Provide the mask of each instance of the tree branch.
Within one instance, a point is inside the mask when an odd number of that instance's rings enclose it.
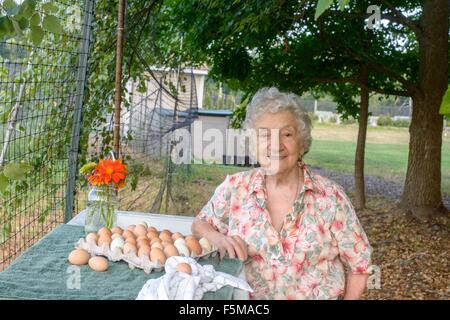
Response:
[[[412,20],[407,17],[393,6],[389,1],[385,0],[381,0],[382,3],[393,13],[396,18],[397,22],[410,28],[416,35],[417,36],[421,36],[421,30],[418,23],[417,22]]]

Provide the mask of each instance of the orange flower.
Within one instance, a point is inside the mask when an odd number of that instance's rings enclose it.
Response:
[[[100,185],[107,185],[113,183],[116,188],[122,188],[125,184],[125,176],[128,172],[127,170],[127,166],[123,164],[121,160],[100,160],[93,173],[87,180],[93,185],[99,186]]]

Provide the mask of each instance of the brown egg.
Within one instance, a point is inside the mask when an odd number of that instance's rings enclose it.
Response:
[[[156,238],[158,237],[158,233],[155,231],[150,231],[147,233],[147,237],[151,240],[151,239]]]
[[[152,250],[151,248],[150,257],[151,261],[154,262],[158,261],[161,263],[159,264],[164,264],[166,260],[166,257],[163,251],[164,250],[162,250],[158,248],[153,248]]]
[[[103,227],[97,232],[100,237],[103,234],[108,234],[111,238],[112,234],[111,230],[107,229],[109,228]]]
[[[127,226],[127,230],[128,230],[132,232],[134,232],[134,230],[136,226],[137,225],[132,224],[132,225]]]
[[[122,236],[125,240],[126,239],[130,237],[135,238],[135,237],[134,233],[128,230],[125,230],[122,234]]]
[[[89,233],[86,237],[86,241],[88,242],[91,241],[95,241],[93,242],[97,243],[98,237],[98,235],[96,233],[92,232],[93,233]]]
[[[92,269],[93,270],[99,272],[103,272],[107,270],[109,265],[107,259],[103,257],[97,256],[90,258],[89,261],[89,265]]]
[[[112,240],[111,236],[107,234],[103,233],[105,234],[100,235],[98,239],[97,244],[98,246],[102,246],[106,244],[108,247],[111,244]]]
[[[199,243],[196,238],[191,237],[193,238],[186,238],[186,244],[188,248],[192,253],[193,251],[196,255],[200,255],[202,253],[202,249]]]
[[[168,244],[164,249],[164,253],[167,257],[178,256],[179,256],[179,253],[176,247],[172,244]]]
[[[142,225],[140,224],[136,226],[133,231],[136,236],[136,237],[143,236],[147,234],[147,229]]]
[[[188,239],[196,239],[193,235],[189,235],[185,237],[186,242]]]
[[[137,241],[137,246],[140,247],[144,245],[149,246],[150,246],[150,242],[146,237],[145,239],[141,239]]]
[[[126,238],[125,241],[126,243],[130,243],[136,246],[137,245],[137,241],[134,239],[136,238],[130,237]]]
[[[152,226],[147,228],[147,232],[156,232],[154,233],[158,234],[158,230],[154,227]]]
[[[71,264],[76,265],[83,265],[87,264],[90,258],[90,254],[85,250],[79,249],[75,249],[77,250],[73,250],[69,255],[68,259]]]
[[[144,245],[140,247],[138,251],[138,256],[140,257],[144,255],[149,256],[152,249],[148,245]]]
[[[172,232],[170,230],[166,229],[165,229],[160,232],[162,233],[166,233],[170,235],[171,236],[172,236]]]
[[[163,246],[164,247],[168,246],[166,245],[172,245],[170,244],[174,245],[172,244],[174,243],[166,241],[162,241],[161,243]]]
[[[123,247],[123,250],[124,254],[128,254],[130,252],[134,252],[136,254],[138,250],[137,249],[135,245],[131,243],[125,243]]]
[[[115,226],[115,227],[111,229],[112,233],[122,235],[123,231],[123,229],[118,226]]]
[[[158,248],[162,250],[164,249],[163,245],[159,242],[154,242],[151,246],[152,250],[154,248]]]
[[[192,274],[192,270],[191,266],[187,263],[179,263],[176,268],[176,271],[180,272],[189,273],[187,274]]]
[[[179,232],[177,232],[172,235],[172,240],[174,241],[178,239],[179,238],[183,238],[183,235]]]
[[[162,241],[166,241],[172,243],[173,243],[173,241],[171,235],[168,233],[163,231],[163,232],[160,233],[159,237]]]
[[[141,236],[140,236],[136,238],[136,241],[139,242],[141,240],[148,240],[148,241],[151,239],[147,239],[149,238],[145,235]]]
[[[155,243],[156,242],[160,242],[161,244],[162,240],[159,238],[153,238],[150,243],[151,244]]]

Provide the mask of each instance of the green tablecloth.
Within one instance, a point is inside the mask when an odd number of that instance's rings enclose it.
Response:
[[[67,225],[61,225],[47,235],[18,258],[4,271],[0,273],[0,299],[124,299],[135,299],[142,287],[148,279],[160,277],[164,272],[154,272],[147,274],[141,269],[130,270],[126,262],[111,262],[108,270],[102,273],[94,272],[87,266],[81,266],[79,270],[80,278],[80,289],[70,289],[71,280],[75,273],[70,269],[71,265],[67,262],[67,257],[77,241],[84,235],[83,227]],[[217,257],[198,261],[203,265],[212,263],[216,270],[228,273],[237,276],[244,265],[238,260],[226,259],[219,261]],[[226,286],[215,292],[209,292],[204,295],[204,300],[219,299],[228,300],[232,298],[233,288]]]

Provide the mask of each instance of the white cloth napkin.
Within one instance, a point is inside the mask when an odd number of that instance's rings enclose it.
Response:
[[[211,291],[215,291],[227,285],[250,292],[254,292],[246,281],[222,272],[215,271],[213,265],[200,265],[195,259],[186,257],[174,256],[167,259],[165,266],[165,274],[159,278],[148,280],[140,291],[136,300],[200,300],[205,292]],[[176,266],[182,262],[190,264],[192,271],[192,275],[182,272],[176,272]]]

